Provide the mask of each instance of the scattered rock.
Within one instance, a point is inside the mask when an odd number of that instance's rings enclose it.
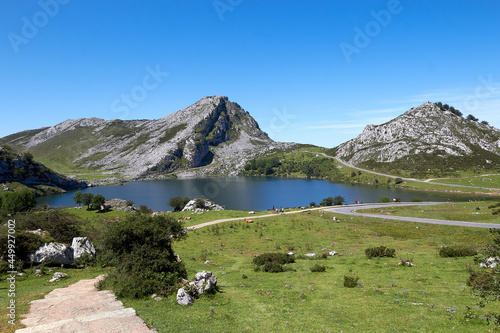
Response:
[[[185,206],[182,211],[192,211],[196,213],[212,210],[210,211],[220,211],[225,209],[221,206],[216,204],[209,200],[205,198],[195,198],[197,199],[190,200]]]
[[[177,293],[177,294],[176,298],[179,305],[189,305],[193,303],[194,302],[192,297],[188,294],[184,288],[180,288]]]
[[[96,253],[95,247],[93,245],[88,239],[87,237],[76,237],[72,239],[72,244],[71,248],[73,249],[73,256],[75,260],[85,253],[88,253],[91,257],[95,257]]]
[[[211,264],[211,261],[210,260],[206,260],[204,264]]]
[[[43,232],[43,230],[42,229],[39,229],[35,230],[26,230],[26,232],[31,233],[36,235],[40,235],[41,236]]]
[[[293,252],[289,252],[288,255],[295,255],[295,253]]]
[[[486,263],[482,263],[481,262],[480,267],[485,268],[494,268],[498,266],[496,265],[500,262],[500,258],[498,257],[489,257],[486,261]]]
[[[73,249],[61,243],[51,242],[53,243],[47,243],[38,248],[34,253],[28,254],[28,257],[31,262],[38,263],[47,262],[45,263],[60,264],[71,264],[74,258],[73,255]]]
[[[306,257],[310,257],[310,258],[318,256],[314,253],[309,253],[305,254]]]
[[[43,271],[40,269],[35,269],[34,274],[36,275],[34,276],[41,277],[43,275]]]
[[[55,282],[63,278],[67,278],[68,276],[68,274],[60,272],[56,272],[56,274],[55,272],[53,276],[49,281],[50,283]]]
[[[329,254],[331,256],[337,255],[339,253],[336,251],[330,251]]]

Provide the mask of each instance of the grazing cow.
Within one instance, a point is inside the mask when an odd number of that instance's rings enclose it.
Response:
[[[184,220],[190,220],[191,218],[192,217],[188,217],[184,216],[184,218],[183,216]]]
[[[179,223],[183,222],[183,219],[178,219],[177,223],[178,222]]]
[[[246,219],[244,219],[246,223],[252,223],[255,221],[248,219],[244,218]]]

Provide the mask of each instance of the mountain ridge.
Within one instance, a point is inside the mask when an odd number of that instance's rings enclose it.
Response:
[[[367,125],[359,136],[333,148],[337,157],[351,164],[379,168],[392,163],[409,166],[413,165],[417,168],[423,168],[421,161],[433,161],[433,164],[442,163],[452,168],[459,164],[460,160],[472,162],[474,159],[475,167],[489,168],[500,161],[500,131],[486,123],[480,123],[476,120],[466,119],[450,111],[441,108],[435,103],[428,102],[409,110],[397,117],[381,125]]]
[[[182,176],[203,176],[222,173],[234,176],[246,161],[270,150],[293,146],[293,143],[281,143],[273,141],[259,126],[249,113],[226,97],[220,96],[209,96],[202,99],[188,107],[156,120],[106,120],[95,117],[91,118],[69,119],[51,127],[20,132],[0,139],[0,144],[14,145],[17,149],[30,151],[36,159],[52,168],[57,167],[76,173],[81,169],[122,176],[126,178],[155,177],[176,172]]]

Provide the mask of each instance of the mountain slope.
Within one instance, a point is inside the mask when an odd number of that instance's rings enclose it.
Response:
[[[28,186],[46,185],[61,188],[65,190],[68,190],[87,187],[88,186],[84,183],[69,179],[52,171],[41,164],[33,161],[31,154],[26,154],[22,156],[13,152],[9,149],[4,147],[0,147],[0,183],[5,183],[18,182]]]
[[[435,104],[429,102],[411,109],[400,116],[382,125],[368,125],[358,137],[338,146],[334,150],[337,156],[350,164],[385,170],[412,169],[417,173],[423,169],[461,169],[476,168],[495,169],[500,161],[500,130],[488,125],[465,119],[451,112],[442,110]]]
[[[203,98],[195,104],[157,120],[133,120],[129,121],[115,120],[106,120],[95,118],[68,120],[49,128],[22,132],[0,139],[0,144],[8,144],[17,148],[30,151],[38,160],[59,171],[66,173],[79,173],[90,170],[101,173],[117,174],[126,177],[155,176],[175,172],[187,176],[198,176],[214,174],[230,175],[235,174],[242,168],[246,161],[272,149],[287,147],[292,144],[278,143],[269,138],[250,115],[237,104],[229,101],[227,97],[212,96]]]

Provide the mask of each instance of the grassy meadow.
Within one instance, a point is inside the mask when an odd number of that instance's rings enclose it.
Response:
[[[445,203],[436,205],[422,206],[401,206],[399,207],[396,205],[385,208],[368,209],[358,210],[358,212],[363,213],[377,214],[398,216],[413,217],[428,218],[461,221],[465,221],[483,223],[500,223],[500,215],[496,214],[492,214],[495,209],[490,207],[498,203],[498,201],[476,201],[472,202],[461,202]]]
[[[174,251],[180,255],[192,280],[197,271],[210,270],[218,277],[219,294],[203,296],[188,307],[178,306],[174,295],[158,301],[151,299],[121,299],[126,307],[133,307],[149,326],[161,332],[366,332],[486,332],[492,328],[483,321],[464,319],[465,308],[476,304],[466,280],[469,275],[466,268],[473,258],[442,258],[437,254],[441,246],[464,245],[479,248],[490,242],[491,238],[487,229],[432,225],[347,216],[317,211],[259,218],[247,224],[241,218],[249,213],[245,211],[228,211],[204,213],[184,222],[186,226],[218,219],[233,218],[238,219],[190,231],[187,238],[174,244]],[[66,269],[72,278],[51,284],[47,282],[51,276],[36,277],[28,271],[17,282],[18,314],[28,312],[28,301],[42,297],[52,289],[65,286],[80,279],[93,277],[107,272],[109,268],[92,267],[88,269]],[[252,260],[256,255],[268,252],[287,253],[291,251],[296,254],[296,263],[288,264],[284,272],[270,273],[255,270]],[[68,209],[88,223],[89,229],[96,230],[101,225],[125,217],[127,213],[111,212],[100,214],[82,209]],[[418,207],[419,210],[435,209],[443,213],[433,216],[446,218],[445,209],[452,215],[459,207],[466,206],[462,214],[465,218],[479,206],[481,213],[491,202],[448,204],[429,207]],[[383,246],[396,249],[396,256],[366,259],[365,248]],[[359,278],[356,288],[346,288],[343,284],[345,275]],[[317,264],[326,267],[326,272],[311,272],[311,267]],[[13,332],[14,328],[2,321],[1,331]],[[411,260],[415,266],[409,267],[398,265],[401,260]],[[305,253],[317,253],[319,259],[306,259]],[[5,310],[8,300],[3,296],[0,300],[0,307]],[[500,311],[499,304],[491,304],[489,310]],[[322,257],[331,250],[337,251],[339,255]],[[188,215],[168,213],[176,219]],[[340,219],[341,223],[333,223],[333,215]],[[403,213],[409,207],[400,207]],[[8,312],[1,310],[3,317]]]
[[[196,300],[191,307],[178,306],[173,296],[158,302],[151,299],[124,299],[125,305],[135,308],[146,323],[162,332],[177,331],[204,332],[276,332],[287,331],[330,332],[351,331],[368,332],[441,332],[455,329],[461,332],[484,332],[488,327],[484,322],[464,319],[464,311],[475,302],[466,283],[468,275],[466,266],[473,258],[442,258],[437,255],[441,246],[461,244],[479,248],[490,240],[488,230],[482,229],[404,223],[336,215],[343,223],[333,223],[331,213],[311,212],[258,219],[252,224],[238,221],[224,223],[199,229],[190,233],[188,238],[174,245],[175,250],[186,263],[191,280],[197,271],[210,270],[217,276],[221,293]],[[255,255],[267,252],[285,252],[294,251],[299,259],[288,265],[288,271],[277,273],[255,272],[252,260]],[[396,257],[367,259],[364,253],[366,248],[381,245],[396,249]],[[360,284],[354,288],[343,287],[344,275],[358,276]],[[339,255],[318,259],[304,259],[303,254],[310,253],[321,254],[336,250]],[[310,268],[316,264],[325,265],[326,272],[311,272]],[[398,265],[401,259],[412,260],[415,266],[407,267]]]

